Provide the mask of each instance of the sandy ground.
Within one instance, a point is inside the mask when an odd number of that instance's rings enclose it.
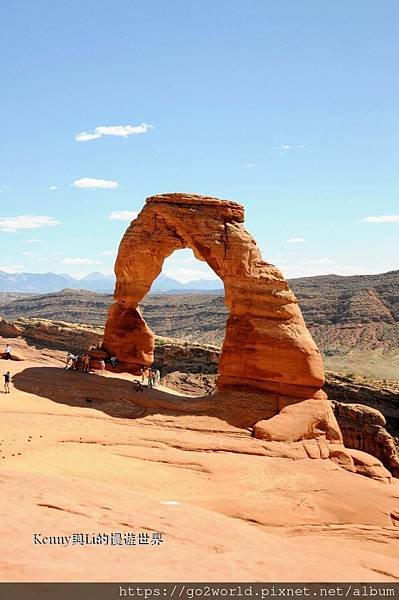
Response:
[[[63,353],[31,348],[20,340],[16,348],[24,361],[0,361],[2,373],[9,369],[14,379],[11,394],[0,394],[0,581],[399,581],[399,529],[390,513],[399,513],[399,485],[381,483],[342,470],[329,460],[293,460],[263,456],[261,442],[250,437],[249,431],[209,409],[210,398],[202,403],[164,388],[135,392],[131,376],[73,373],[62,368]],[[135,545],[73,544],[73,534],[90,534],[136,534]],[[33,543],[45,536],[69,537],[69,545]],[[147,533],[150,544],[139,544],[139,534]],[[155,544],[154,533],[162,533],[163,543]]]

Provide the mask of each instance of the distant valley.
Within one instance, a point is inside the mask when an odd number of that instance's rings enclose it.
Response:
[[[334,275],[293,279],[290,284],[298,299],[307,324],[324,355],[327,366],[339,372],[361,373],[367,376],[394,379],[399,378],[399,270],[382,274],[340,277]],[[227,312],[224,302],[224,297],[220,290],[195,292],[187,289],[175,293],[151,293],[141,303],[143,314],[153,331],[159,335],[210,344],[221,345],[223,341]],[[0,293],[0,315],[8,319],[23,317],[38,317],[76,323],[103,325],[106,319],[107,309],[113,301],[113,295],[82,290],[67,289],[53,293],[37,294]]]

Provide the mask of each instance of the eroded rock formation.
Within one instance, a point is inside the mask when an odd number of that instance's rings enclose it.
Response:
[[[110,307],[104,335],[103,347],[109,354],[117,356],[122,368],[132,373],[139,373],[142,366],[151,365],[154,359],[154,335],[140,314],[139,303],[149,291],[154,280],[161,272],[164,260],[177,249],[191,248],[198,259],[207,262],[224,283],[226,304],[229,314],[218,372],[217,387],[220,395],[214,402],[226,403],[226,391],[230,390],[229,403],[252,389],[261,398],[262,412],[256,419],[249,416],[252,407],[248,406],[246,419],[250,424],[256,437],[265,441],[272,455],[294,458],[331,458],[352,472],[362,472],[378,479],[391,477],[378,460],[360,453],[353,457],[343,446],[341,432],[325,393],[321,389],[324,382],[324,370],[321,355],[306,326],[295,296],[280,271],[273,265],[263,260],[256,242],[244,228],[244,208],[236,203],[203,196],[181,194],[167,194],[148,198],[145,207],[127,229],[120,245],[115,267],[116,278],[115,303]]]
[[[346,404],[338,402],[333,402],[334,412],[342,432],[345,444],[351,448],[369,453],[381,460],[395,477],[399,477],[399,450],[394,438],[389,433],[386,428],[386,420],[381,412],[373,408],[359,404]]]
[[[323,397],[319,390],[325,381],[321,356],[306,327],[296,299],[280,271],[274,266],[263,260],[255,241],[243,227],[244,208],[236,203],[202,196],[179,194],[169,194],[148,198],[145,207],[127,230],[121,242],[115,268],[117,279],[115,294],[116,303],[110,308],[103,345],[132,371],[153,361],[154,337],[141,315],[138,305],[161,271],[164,259],[178,249],[191,248],[198,259],[205,261],[224,282],[226,303],[229,313],[219,370],[218,387],[235,386],[248,386],[297,398]]]

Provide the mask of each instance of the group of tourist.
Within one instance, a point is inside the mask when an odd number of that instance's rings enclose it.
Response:
[[[101,349],[101,343],[90,347],[89,351],[82,354],[75,354],[68,352],[65,365],[65,369],[86,373],[90,373],[92,357],[90,353],[95,350]],[[160,385],[160,371],[158,368],[144,367],[141,370],[141,382],[136,380],[136,391],[142,391],[146,379],[147,381],[147,387],[151,389]],[[4,393],[10,393],[11,373],[8,371],[3,374],[4,380]],[[99,366],[100,373],[105,375],[106,367],[106,363],[104,359],[99,360],[95,359]],[[3,358],[10,360],[12,349],[8,343],[3,353]],[[108,359],[109,364],[114,368],[118,365],[117,357],[113,356]]]
[[[85,353],[81,355],[69,353],[67,355],[65,368],[68,369],[88,373],[90,370],[90,353]],[[105,370],[105,364],[104,367]]]
[[[102,349],[102,340],[97,345],[93,344],[90,347],[88,351],[82,354],[76,354],[68,352],[66,359],[65,368],[71,370],[88,373],[93,369],[93,361],[96,365],[95,367],[99,370],[101,374],[105,374],[106,368],[106,362],[103,358],[99,358],[91,354]],[[117,357],[113,356],[107,359],[107,361],[114,369],[118,362]]]
[[[144,382],[146,378],[148,387],[149,388],[157,387],[160,383],[160,373],[159,369],[155,368],[148,367],[148,368],[144,367],[141,370],[142,375],[141,378],[142,385]]]

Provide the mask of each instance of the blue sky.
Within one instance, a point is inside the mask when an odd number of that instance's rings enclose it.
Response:
[[[115,3],[99,0],[72,0],[68,2],[3,0],[0,6],[1,135],[0,140],[0,271],[65,272],[81,276],[95,270],[111,272],[118,243],[127,225],[128,213],[138,212],[148,195],[171,191],[195,192],[236,200],[246,207],[246,227],[259,242],[264,258],[278,265],[287,277],[327,273],[343,274],[380,272],[399,268],[398,252],[399,228],[399,89],[398,65],[399,5],[396,1],[338,0],[334,2],[243,0],[119,0]],[[184,250],[166,261],[165,272],[183,281],[210,275],[208,269]]]

